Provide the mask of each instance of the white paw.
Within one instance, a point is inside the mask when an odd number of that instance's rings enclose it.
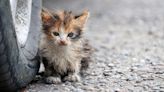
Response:
[[[69,75],[64,78],[64,81],[76,82],[80,81],[80,79],[79,75],[75,74],[71,75]]]
[[[46,83],[51,84],[57,84],[61,83],[61,78],[60,77],[56,77],[50,76],[51,77],[47,77],[45,80]]]

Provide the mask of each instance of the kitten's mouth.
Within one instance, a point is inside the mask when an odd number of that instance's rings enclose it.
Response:
[[[67,46],[67,44],[58,44],[61,46]]]

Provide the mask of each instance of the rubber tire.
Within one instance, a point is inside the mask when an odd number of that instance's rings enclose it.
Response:
[[[20,88],[25,86],[32,81],[38,71],[39,67],[39,63],[37,59],[38,44],[39,40],[40,24],[40,17],[41,4],[41,0],[33,0],[32,3],[32,11],[30,29],[27,40],[25,45],[21,47],[20,46],[17,41],[16,35],[12,18],[10,7],[9,0],[0,0],[0,92],[11,92],[16,91]]]

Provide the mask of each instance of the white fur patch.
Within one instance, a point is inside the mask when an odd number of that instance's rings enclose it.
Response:
[[[44,49],[46,51],[41,55],[47,58],[51,64],[56,65],[58,66],[58,72],[63,73],[67,71],[69,69],[73,69],[76,71],[74,72],[79,72],[80,64],[82,56],[80,50],[81,52],[81,43],[80,41],[76,43],[70,44],[72,45],[64,46],[57,46],[50,44],[50,42],[46,39],[45,35],[43,35],[40,43],[40,50]],[[56,69],[57,67],[54,66],[54,69]]]

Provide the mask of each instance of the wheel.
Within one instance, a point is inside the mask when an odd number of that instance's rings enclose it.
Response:
[[[39,0],[33,0],[31,4],[32,6],[31,8],[32,10],[30,14],[30,20],[28,32],[27,37],[23,44],[21,43],[20,42],[18,35],[21,35],[16,33],[15,24],[15,22],[13,21],[11,9],[9,0],[0,0],[0,92],[3,92],[16,91],[20,88],[25,86],[30,82],[32,81],[38,71],[39,67],[39,63],[37,59],[38,46],[40,31],[40,19],[41,1]],[[18,2],[21,1],[29,1],[27,0],[18,0]]]

